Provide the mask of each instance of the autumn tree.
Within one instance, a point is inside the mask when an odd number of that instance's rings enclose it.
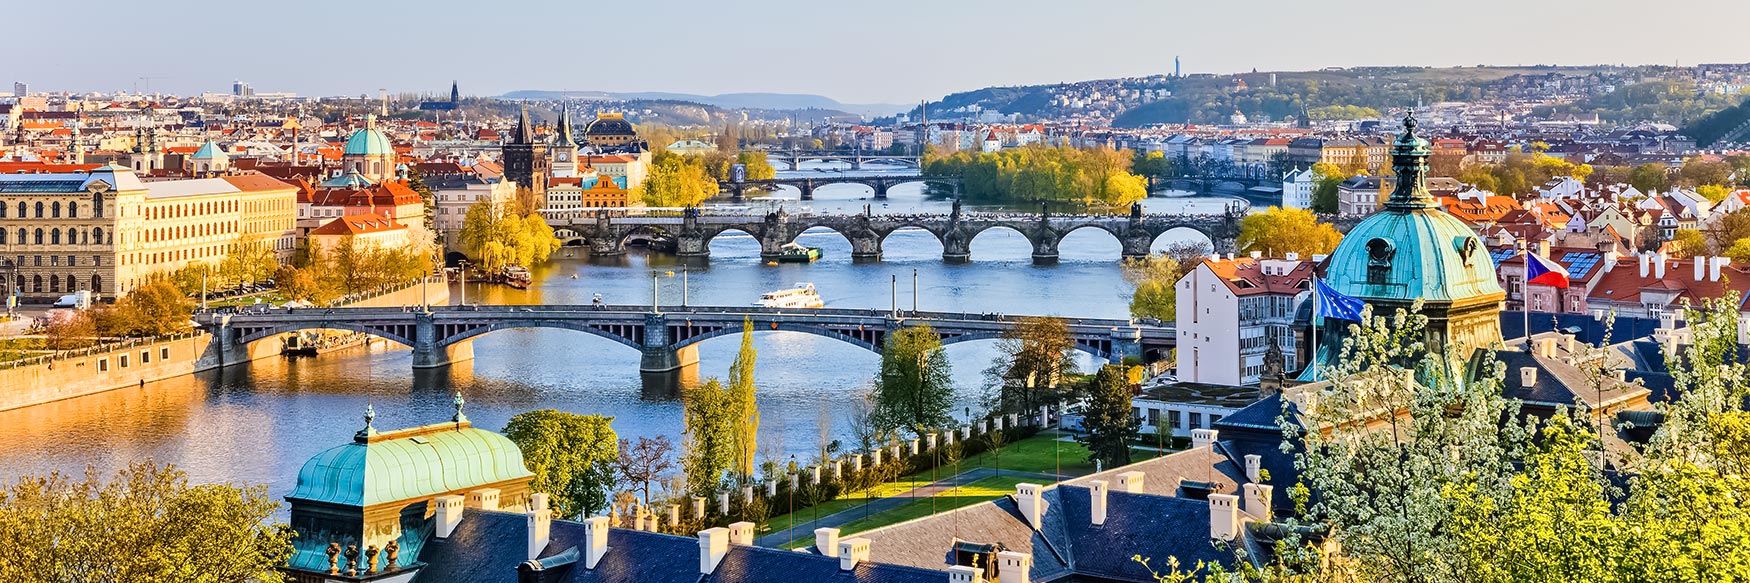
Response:
[[[1646,163],[1634,167],[1631,172],[1629,180],[1630,184],[1643,193],[1651,193],[1665,190],[1669,184],[1669,179],[1666,165],[1659,163]]]
[[[1075,344],[1069,333],[1067,321],[1061,318],[1049,317],[1025,317],[1004,331],[997,345],[998,355],[984,372],[990,386],[996,390],[993,402],[986,405],[994,411],[1028,414],[1036,412],[1039,406],[1056,402],[1059,397],[1057,391],[1061,380],[1076,373]]]
[[[1180,242],[1170,245],[1164,252],[1140,258],[1125,259],[1122,264],[1122,276],[1133,288],[1129,301],[1130,316],[1137,318],[1149,318],[1162,321],[1173,321],[1176,317],[1176,283],[1210,253],[1211,249],[1207,243]]]
[[[702,162],[661,150],[653,156],[648,174],[642,184],[634,189],[633,197],[652,207],[697,207],[718,191],[717,183],[708,175]]]
[[[1672,258],[1686,258],[1694,256],[1705,256],[1709,254],[1709,246],[1707,236],[1699,230],[1691,229],[1678,229],[1669,244],[1673,249]]]
[[[1316,213],[1327,214],[1336,214],[1339,209],[1338,199],[1339,189],[1342,183],[1354,175],[1333,164],[1322,162],[1314,164],[1311,169],[1314,174],[1314,184],[1311,196],[1311,210]]]
[[[1131,462],[1129,444],[1140,433],[1141,419],[1132,413],[1132,388],[1121,366],[1106,365],[1102,367],[1085,385],[1075,412],[1081,416],[1084,432],[1076,436],[1076,440],[1090,451],[1089,461],[1101,463],[1104,468],[1120,467]]]
[[[129,465],[106,483],[91,469],[80,480],[58,472],[43,476],[24,476],[0,491],[0,561],[0,580],[24,583],[72,581],[144,583],[231,583],[239,581],[276,581],[284,578],[278,569],[290,555],[293,533],[278,514],[280,506],[264,487],[226,483],[190,484],[185,473],[173,467],[144,462]]]
[[[1249,215],[1241,219],[1240,230],[1236,243],[1242,253],[1260,252],[1269,257],[1282,257],[1289,253],[1298,253],[1301,257],[1310,259],[1313,255],[1328,254],[1335,249],[1342,236],[1329,224],[1318,221],[1317,216],[1307,210],[1272,206],[1263,212]]]
[[[503,434],[521,449],[525,464],[535,476],[529,487],[547,493],[556,516],[571,518],[591,516],[606,509],[615,483],[615,465],[619,457],[617,438],[610,425],[613,418],[594,415],[584,415],[548,409],[517,414],[506,425]]]
[[[763,151],[742,151],[736,154],[736,162],[746,166],[746,180],[768,180],[774,178],[776,170],[768,160],[767,153]]]
[[[754,375],[757,352],[753,345],[753,326],[750,318],[745,318],[740,347],[730,369],[728,390],[731,400],[730,406],[733,411],[732,423],[735,436],[736,461],[734,470],[740,483],[748,484],[753,476],[760,423]]]
[[[532,213],[525,216],[516,215],[507,207],[487,201],[481,201],[469,206],[459,238],[468,255],[484,272],[495,273],[507,266],[530,266],[547,260],[561,245],[553,230],[539,214]]]
[[[875,379],[874,419],[877,427],[883,432],[904,429],[921,436],[931,428],[943,426],[950,421],[949,412],[953,404],[954,394],[950,365],[938,336],[928,325],[916,325],[889,334],[883,350],[880,370]]]
[[[700,386],[688,391],[685,397],[685,428],[686,440],[681,460],[688,492],[695,496],[712,496],[723,486],[726,473],[735,469],[738,459],[736,422],[738,411],[732,393],[713,377]]]

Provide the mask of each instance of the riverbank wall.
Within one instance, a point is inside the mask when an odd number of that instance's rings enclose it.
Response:
[[[137,341],[67,353],[45,361],[0,370],[0,412],[168,379],[237,364],[223,362],[214,348],[213,336],[202,332],[170,339]],[[359,307],[395,307],[421,304],[422,300],[435,304],[448,304],[448,285],[434,281],[423,290],[418,285],[361,299],[345,305]],[[250,354],[252,359],[280,357],[278,342],[270,339],[257,342]]]

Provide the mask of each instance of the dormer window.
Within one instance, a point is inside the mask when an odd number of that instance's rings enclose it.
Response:
[[[1368,241],[1366,245],[1368,253],[1367,283],[1371,285],[1383,285],[1389,283],[1392,261],[1395,255],[1395,245],[1392,241],[1382,238],[1375,238]]]

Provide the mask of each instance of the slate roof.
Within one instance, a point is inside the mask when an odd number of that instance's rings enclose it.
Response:
[[[1012,495],[1007,497],[874,530],[851,535],[871,539],[873,560],[926,569],[946,570],[951,564],[950,552],[956,540],[985,544],[1001,543],[1010,551],[1032,554],[1033,564],[1030,574],[1033,581],[1048,581],[1071,574],[1067,557],[1051,548],[1046,536],[1032,530],[1023,518]],[[1063,540],[1063,520],[1056,487],[1042,491],[1042,496],[1049,505],[1042,521],[1042,531],[1055,534],[1057,540]]]
[[[1502,389],[1505,396],[1523,401],[1528,405],[1569,406],[1581,401],[1590,406],[1619,406],[1647,398],[1647,389],[1606,378],[1602,391],[1593,390],[1586,373],[1580,369],[1557,358],[1548,358],[1543,355],[1512,349],[1494,351],[1494,357],[1507,367]],[[1538,372],[1533,383],[1526,384],[1521,373],[1522,368],[1536,368]]]
[[[1108,509],[1105,524],[1096,526],[1091,523],[1091,491],[1085,487],[1065,486],[1052,490],[1057,492],[1075,572],[1079,575],[1127,581],[1154,581],[1148,570],[1134,560],[1135,555],[1149,558],[1151,565],[1161,569],[1169,557],[1176,557],[1184,569],[1192,569],[1201,561],[1233,566],[1234,554],[1211,544],[1209,535],[1210,515],[1208,502],[1185,498],[1133,494],[1108,491]]]
[[[801,581],[831,583],[944,583],[947,579],[947,572],[878,563],[861,563],[851,571],[839,570],[839,559],[792,551],[733,545],[712,574],[703,577],[698,571],[700,554],[698,538],[615,528],[608,533],[608,550],[594,570],[585,568],[583,561],[557,568],[563,572],[555,579],[562,583],[772,583]],[[447,539],[431,538],[418,559],[427,565],[418,572],[412,583],[517,583],[517,566],[527,560],[527,519],[523,514],[468,509],[456,531]],[[586,549],[583,523],[556,519],[551,523],[550,540],[539,558],[553,557],[574,548],[581,554]],[[881,546],[872,548],[873,559],[880,561]]]
[[[1174,497],[1181,479],[1213,484],[1219,493],[1236,494],[1246,479],[1243,461],[1230,455],[1230,446],[1218,442],[1210,446],[1190,449],[1084,476],[1065,482],[1065,484],[1086,487],[1092,480],[1106,480],[1111,487],[1116,487],[1118,474],[1135,471],[1144,473],[1143,493]]]

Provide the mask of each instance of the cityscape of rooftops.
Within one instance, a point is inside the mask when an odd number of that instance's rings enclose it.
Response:
[[[1567,5],[1480,0],[1462,6],[1344,0],[1333,3],[927,3],[675,2],[631,12],[543,0],[420,6],[200,2],[174,7],[96,0],[77,6],[11,6],[12,38],[0,111],[0,583],[1319,583],[1722,582],[1750,580],[1750,61],[1722,23],[1750,20],[1750,4],[1715,0]]]

